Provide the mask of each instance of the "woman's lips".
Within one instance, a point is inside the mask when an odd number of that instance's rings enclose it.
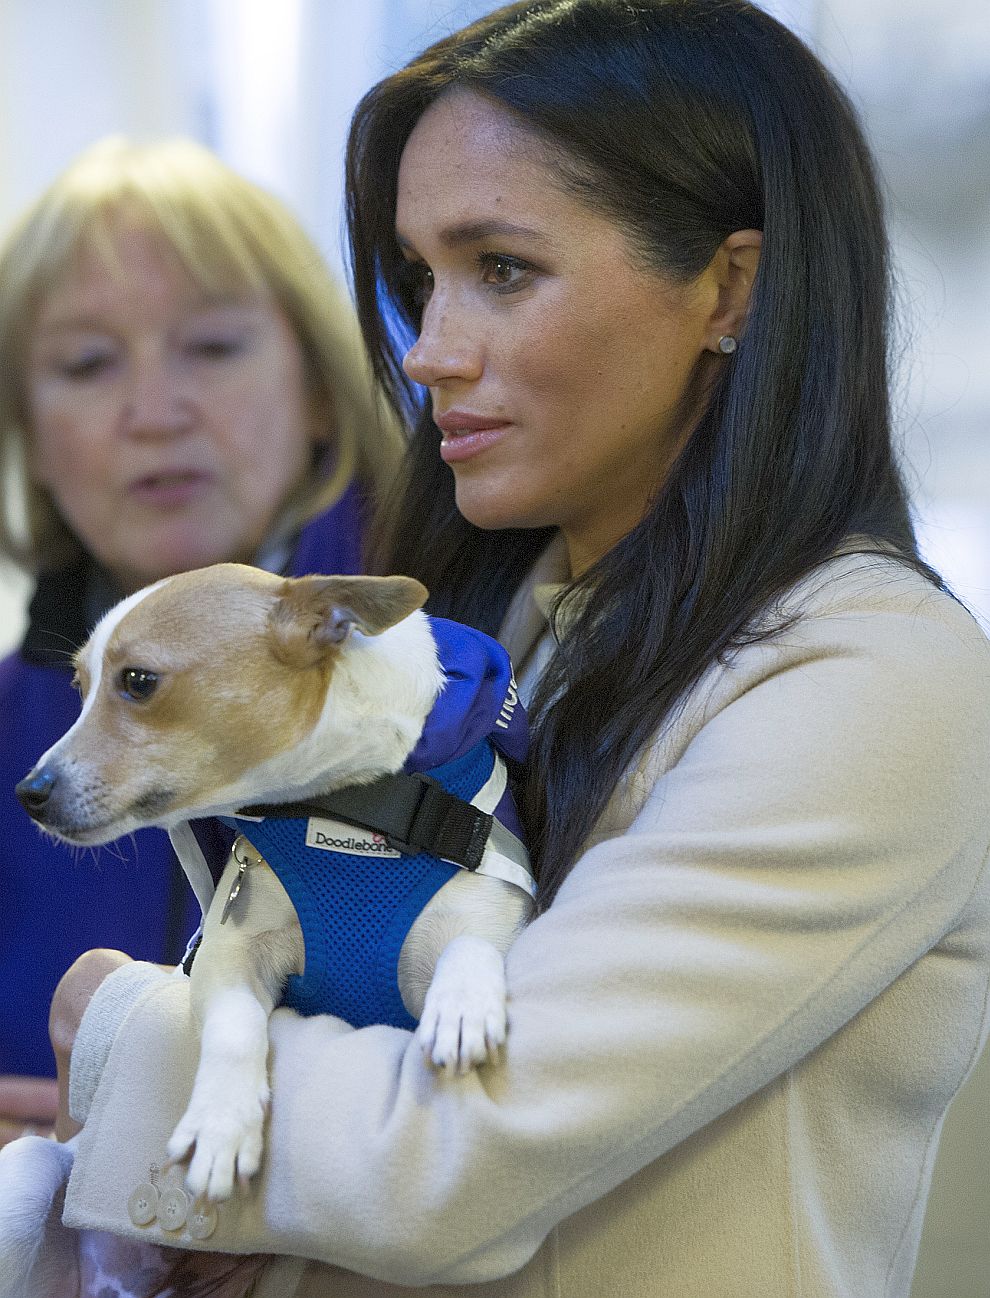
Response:
[[[440,446],[440,457],[448,464],[458,463],[469,459],[487,450],[502,439],[510,426],[507,422],[493,420],[480,416],[454,411],[435,418],[435,422],[443,434]]]
[[[440,444],[440,456],[448,464],[457,463],[471,458],[487,450],[502,439],[510,425],[499,425],[482,429],[457,433],[444,434]]]
[[[214,479],[212,474],[195,470],[174,470],[146,475],[133,481],[128,489],[129,496],[139,504],[156,509],[174,509],[194,503],[203,497],[212,487]]]

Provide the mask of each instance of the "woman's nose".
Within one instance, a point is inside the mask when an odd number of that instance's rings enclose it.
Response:
[[[132,435],[147,437],[168,437],[185,430],[191,419],[191,402],[180,377],[168,363],[167,358],[154,356],[135,359],[129,369],[125,402],[124,419],[126,431]]]
[[[451,380],[474,381],[481,377],[483,366],[481,347],[476,340],[476,329],[466,326],[461,315],[437,301],[436,294],[424,309],[419,337],[403,358],[403,367],[407,375],[415,382],[428,387],[438,387]]]

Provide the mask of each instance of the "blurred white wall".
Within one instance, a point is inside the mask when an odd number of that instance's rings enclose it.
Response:
[[[343,145],[351,109],[365,89],[428,42],[492,7],[486,0],[205,0],[0,0],[0,228],[83,147],[105,133],[120,131],[142,137],[190,133],[290,202],[334,266],[341,267],[341,180]],[[849,88],[865,122],[888,184],[906,334],[900,405],[904,447],[925,553],[990,624],[990,448],[984,431],[990,421],[990,312],[990,29],[985,0],[956,0],[951,8],[903,0],[765,0],[765,6],[811,42]],[[0,571],[0,652],[20,635],[24,584]]]
[[[851,92],[863,118],[888,188],[905,346],[899,400],[905,454],[923,550],[990,627],[990,402],[990,207],[990,13],[985,0],[960,0],[938,7],[915,0],[821,0],[813,43]]]
[[[487,0],[66,0],[0,0],[0,227],[85,145],[111,131],[148,137],[187,132],[217,149],[229,162],[288,199],[332,262],[340,266],[341,155],[350,111],[364,90],[422,46],[492,7]],[[951,7],[906,0],[768,0],[764,5],[811,42],[850,90],[864,120],[887,182],[905,329],[899,407],[904,448],[925,553],[990,625],[990,261],[990,21],[986,0],[955,0]],[[989,1298],[990,1189],[984,1169],[990,1128],[990,1056],[950,1117],[915,1293],[921,1298]],[[14,645],[21,634],[25,583],[0,571],[0,652]]]

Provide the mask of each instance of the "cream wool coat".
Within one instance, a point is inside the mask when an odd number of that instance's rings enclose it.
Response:
[[[300,1254],[319,1263],[276,1263],[263,1292],[365,1298],[425,1285],[429,1294],[484,1298],[907,1298],[942,1116],[986,1040],[990,959],[990,646],[965,610],[892,561],[844,555],[795,589],[785,604],[801,620],[771,641],[746,648],[703,678],[677,719],[624,780],[552,908],[524,932],[509,954],[510,1032],[505,1065],[453,1079],[430,1072],[408,1033],[277,1012],[272,1021],[274,1098],[265,1166],[250,1194],[223,1207],[210,1248]],[[135,965],[109,978],[84,1019],[74,1064],[73,1104],[87,1119],[66,1201],[66,1223],[165,1240],[160,1227],[132,1227],[126,1199],[162,1152],[190,1091],[196,1054],[186,983]],[[511,650],[532,677],[547,646],[532,647],[542,622],[525,592],[506,627]]]

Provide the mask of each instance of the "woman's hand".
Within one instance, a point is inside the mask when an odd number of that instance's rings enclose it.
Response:
[[[108,949],[95,949],[87,952],[78,958],[60,980],[53,997],[49,1022],[49,1033],[56,1059],[57,1075],[57,1102],[54,1115],[54,1130],[56,1138],[61,1141],[69,1140],[80,1128],[69,1115],[68,1104],[69,1067],[72,1050],[83,1015],[98,987],[107,976],[122,965],[130,962],[131,958],[122,952]]]
[[[0,1077],[0,1147],[24,1134],[47,1134],[53,1129],[57,1111],[57,1084],[53,1079],[38,1077],[6,1075]]]

